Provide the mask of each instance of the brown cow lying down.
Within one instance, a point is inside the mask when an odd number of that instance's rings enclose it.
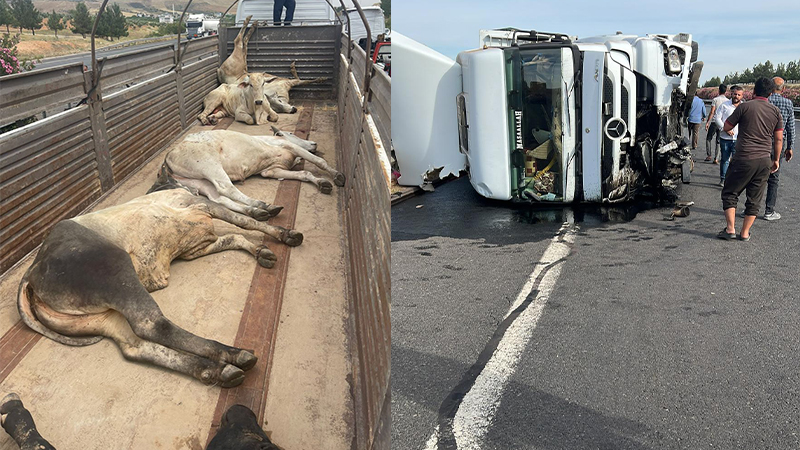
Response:
[[[221,84],[227,84],[235,83],[236,80],[247,72],[247,44],[258,25],[258,21],[254,21],[248,32],[247,28],[252,15],[246,17],[240,31],[234,41],[234,45],[232,53],[228,56],[217,71],[218,79]]]
[[[248,408],[242,405],[233,405],[223,415],[220,428],[215,436],[208,445],[207,450],[281,450],[273,444],[258,424],[256,415]],[[3,427],[22,450],[56,450],[53,446],[40,435],[29,411],[25,409],[17,393],[10,393],[0,403],[0,421]]]
[[[117,343],[126,359],[154,364],[192,376],[205,383],[230,387],[240,384],[244,378],[244,371],[253,367],[257,359],[251,352],[199,337],[179,327],[166,318],[149,292],[168,286],[170,261],[178,258],[188,260],[226,250],[240,249],[251,253],[263,267],[273,267],[276,257],[266,246],[257,246],[236,233],[219,237],[214,234],[213,217],[246,229],[258,230],[292,246],[302,243],[302,233],[262,223],[238,214],[183,189],[170,189],[142,196],[127,203],[59,222],[45,239],[34,261],[22,279],[18,294],[18,307],[21,318],[30,328],[60,343],[79,346],[93,344],[107,336]]]
[[[181,184],[193,189],[212,200],[234,211],[251,215],[260,221],[264,218],[252,214],[252,209],[264,203],[246,196],[233,185],[232,181],[241,181],[258,172],[263,177],[300,180],[314,183],[325,194],[331,194],[333,184],[327,179],[317,177],[305,170],[290,170],[299,162],[299,158],[309,161],[330,174],[336,186],[344,186],[345,176],[329,166],[324,159],[313,154],[316,150],[316,143],[301,139],[289,132],[283,132],[273,127],[277,136],[253,136],[229,130],[213,130],[191,134],[169,151],[165,159],[164,168]]]
[[[274,96],[265,95],[265,86],[278,78],[261,73],[250,73],[239,77],[235,83],[221,85],[206,95],[203,101],[204,109],[197,118],[205,125],[216,124],[219,119],[231,116],[237,121],[251,125],[255,124],[259,125],[264,124],[268,121],[276,122],[279,118],[270,106]]]

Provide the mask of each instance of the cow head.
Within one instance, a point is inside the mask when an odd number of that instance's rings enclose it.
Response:
[[[260,125],[265,124],[269,121],[277,123],[278,117],[270,106],[271,102],[265,92],[265,86],[276,77],[267,77],[262,73],[249,73],[239,78],[238,83],[239,87],[246,91],[246,97],[248,102],[253,102],[252,107],[253,114],[256,124]]]
[[[225,413],[222,418],[218,432],[208,445],[207,450],[239,449],[242,450],[281,450],[273,444],[261,428],[258,423],[257,417],[251,410],[244,406],[240,405],[232,405]]]

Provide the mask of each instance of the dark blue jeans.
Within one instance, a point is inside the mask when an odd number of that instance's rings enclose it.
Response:
[[[721,158],[719,162],[720,164],[720,180],[724,181],[726,176],[727,170],[729,166],[730,160],[735,153],[735,148],[736,140],[728,140],[720,137],[720,146]]]
[[[284,21],[284,25],[291,25],[296,4],[295,0],[274,0],[273,17],[273,21],[275,26],[281,26],[281,17],[284,6],[286,9],[286,13]]]
[[[774,173],[771,173],[768,179],[767,185],[766,202],[765,214],[769,214],[774,212],[774,208],[776,203],[779,183],[779,177],[780,169]]]

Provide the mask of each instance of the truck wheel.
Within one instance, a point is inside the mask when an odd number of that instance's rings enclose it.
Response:
[[[681,170],[681,178],[683,183],[688,185],[691,181],[692,161],[691,157],[682,163]]]

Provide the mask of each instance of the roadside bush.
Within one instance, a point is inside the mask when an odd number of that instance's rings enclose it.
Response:
[[[32,70],[35,66],[35,62],[28,60],[20,60],[18,56],[16,45],[20,42],[20,37],[18,34],[13,36],[13,37],[7,34],[3,34],[0,44],[0,75],[7,75],[15,73],[19,73],[28,70]]]

